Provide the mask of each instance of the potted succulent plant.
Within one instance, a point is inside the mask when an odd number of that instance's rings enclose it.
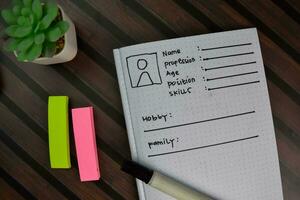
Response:
[[[77,52],[77,45],[75,27],[71,20],[65,13],[62,8],[58,6],[55,2],[51,1],[43,3],[39,0],[14,0],[12,8],[2,10],[1,14],[8,27],[4,30],[9,39],[7,41],[5,45],[5,49],[14,53],[19,61],[32,62],[45,65],[66,62],[72,60],[75,56]]]

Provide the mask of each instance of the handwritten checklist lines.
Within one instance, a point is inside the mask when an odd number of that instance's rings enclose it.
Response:
[[[252,64],[255,64],[256,62],[257,61],[254,61],[250,62],[242,63],[227,65],[214,67],[208,68],[203,69],[206,71],[212,70],[219,69],[220,69],[232,67],[241,66]]]
[[[241,56],[245,55],[254,54],[254,52],[248,52],[244,53],[234,54],[219,56],[215,57],[211,57],[203,58],[204,61],[208,60],[217,59],[230,57]]]
[[[254,72],[250,72],[244,73],[236,74],[224,76],[211,78],[208,78],[205,80],[209,81],[221,79],[234,77],[239,76],[247,75],[252,74],[258,73],[258,71],[252,71]]]
[[[178,128],[183,126],[187,126],[197,124],[208,122],[225,119],[228,118],[239,117],[244,115],[253,114],[255,113],[254,109],[253,111],[251,111],[240,113],[224,116],[213,118],[208,119],[194,122],[179,124],[171,126],[162,127],[153,129],[144,130],[144,132],[151,132],[158,131],[166,129]],[[246,140],[253,139],[259,137],[259,135],[255,135],[255,136],[241,138],[227,141],[224,141],[212,144],[206,145],[190,148],[175,151],[163,152],[165,153],[151,154],[147,156],[149,157],[153,157],[171,154],[183,152],[196,150],[210,147],[228,144],[231,143],[238,142]]]
[[[261,81],[251,81],[253,82],[248,82],[236,84],[229,85],[216,87],[212,88],[208,88],[208,90],[214,90],[226,88],[239,86],[251,84],[258,83]]]
[[[222,75],[218,74],[218,76],[208,77],[203,77],[204,80],[208,82],[213,81],[213,86],[206,86],[205,89],[209,91],[220,89],[230,88],[240,86],[258,83],[261,81],[257,80],[252,80],[254,81],[248,80],[248,81],[229,84],[228,83],[224,85],[223,80],[238,77],[247,76],[247,77],[258,73],[258,71],[250,71],[246,72],[245,72],[226,74]],[[221,66],[211,67],[207,68],[207,67],[202,69],[207,72],[210,71],[220,69],[226,70],[233,67],[240,67],[251,66],[251,65],[256,63],[256,61],[248,61],[250,62],[236,63],[231,63]],[[237,57],[249,55],[254,54],[254,51],[249,51],[251,52],[239,53],[234,54],[234,53],[217,56],[208,56],[204,58],[203,57],[203,61],[208,61],[217,59],[221,59],[231,57]],[[240,44],[236,44],[223,46],[215,47],[203,48],[200,50],[205,51],[213,52],[214,50],[221,49],[224,51],[227,49],[229,49],[246,46],[252,45],[252,43],[244,43]],[[219,83],[219,87],[215,85]]]
[[[161,156],[165,155],[178,153],[183,152],[196,150],[206,148],[218,146],[222,145],[226,145],[227,144],[239,142],[247,140],[254,139],[259,137],[259,135],[253,135],[255,136],[246,137],[233,140],[221,142],[207,145],[191,148],[181,150],[173,151],[166,152],[157,154],[152,154],[148,155],[148,157],[152,157]]]
[[[241,44],[237,44],[224,46],[215,47],[207,48],[203,48],[201,49],[202,51],[213,50],[225,48],[238,47],[243,46],[250,45],[253,43],[245,43]]]
[[[151,129],[144,130],[144,132],[150,132],[162,130],[167,129],[176,128],[184,126],[192,125],[202,123],[213,121],[220,120],[228,118],[236,117],[244,115],[252,114],[256,112],[254,111],[255,110],[251,111],[240,113],[224,116],[202,120],[193,122],[180,124],[176,125],[163,127]]]

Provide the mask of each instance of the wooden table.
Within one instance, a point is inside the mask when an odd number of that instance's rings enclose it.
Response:
[[[14,56],[3,51],[0,52],[0,181],[0,199],[86,199],[138,199],[134,180],[119,170],[123,158],[130,158],[130,154],[113,57],[112,49],[133,44],[163,39],[250,27],[258,28],[271,101],[276,134],[283,188],[285,199],[300,199],[300,36],[300,0],[258,1],[245,0],[237,1],[205,0],[199,1],[187,0],[145,0],[141,1],[129,0],[57,0],[76,24],[79,50],[76,58],[70,62],[49,67],[40,66],[35,64],[17,62]],[[47,100],[49,95],[66,95],[70,97],[70,107],[76,107],[90,105],[94,106],[98,149],[101,159],[101,168],[102,178],[99,182],[83,183],[79,181],[73,138],[71,142],[72,166],[71,170],[52,170],[49,166],[47,127]],[[9,0],[1,0],[1,8],[7,7]],[[0,25],[3,31],[3,20]]]

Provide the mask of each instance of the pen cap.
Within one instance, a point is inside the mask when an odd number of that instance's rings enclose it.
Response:
[[[147,183],[149,182],[152,177],[153,173],[153,171],[143,166],[138,164],[138,163],[131,161],[124,161],[122,165],[121,170],[144,182]]]

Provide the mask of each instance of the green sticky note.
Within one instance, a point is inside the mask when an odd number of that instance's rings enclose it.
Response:
[[[70,158],[69,141],[69,130],[68,107],[68,96],[49,96],[48,103],[48,128],[49,142],[50,162],[51,168],[70,168],[71,166]]]

